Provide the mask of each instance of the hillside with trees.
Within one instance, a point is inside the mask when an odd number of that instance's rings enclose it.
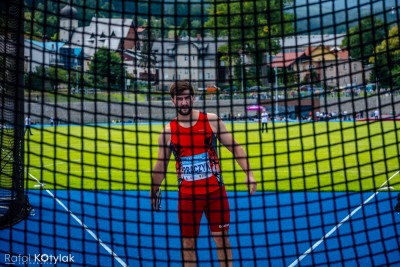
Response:
[[[287,9],[287,12],[291,12],[295,15],[296,25],[296,31],[300,34],[331,34],[335,33],[338,34],[347,32],[350,27],[357,26],[360,20],[367,17],[375,17],[390,24],[391,23],[397,21],[396,10],[399,7],[395,0],[376,1],[368,0],[351,1],[341,0],[322,1],[312,0],[296,0],[296,4]]]
[[[143,1],[101,0],[71,0],[72,4],[78,11],[78,19],[83,27],[88,24],[93,16],[104,17],[118,17],[133,18],[137,26],[147,25],[152,21],[157,21],[155,25],[161,26],[163,36],[167,36],[168,30],[186,24],[190,30],[186,34],[194,36],[198,33],[204,33],[202,25],[210,19],[208,9],[213,2],[208,0],[191,0],[174,2],[161,0]],[[283,7],[279,7],[281,12],[292,14],[293,18],[288,22],[295,24],[295,33],[300,34],[321,34],[344,33],[357,24],[362,19],[369,16],[377,17],[383,21],[390,23],[397,20],[395,14],[397,5],[395,0],[378,1],[364,0],[355,1],[337,0],[326,1],[308,0],[296,0],[294,1],[283,1]],[[65,5],[66,1],[61,2],[57,0],[25,0],[26,6],[26,18],[28,22],[25,26],[25,32],[39,39],[43,34],[56,39],[60,9]],[[275,7],[271,3],[271,8]]]

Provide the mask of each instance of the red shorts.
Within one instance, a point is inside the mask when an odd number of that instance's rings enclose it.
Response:
[[[199,234],[200,223],[203,213],[204,212],[209,224],[211,232],[221,232],[229,230],[230,218],[229,204],[226,192],[225,187],[221,187],[221,188],[211,193],[202,195],[192,195],[179,193],[178,213],[181,232],[182,237],[192,237],[196,238]]]

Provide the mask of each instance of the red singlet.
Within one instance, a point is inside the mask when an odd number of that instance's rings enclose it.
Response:
[[[191,127],[186,128],[181,126],[175,118],[170,124],[171,132],[171,139],[170,146],[176,161],[176,169],[180,191],[183,194],[205,194],[213,192],[219,189],[223,184],[222,178],[220,172],[220,166],[216,144],[216,137],[212,130],[207,117],[205,113],[200,112],[197,122]]]

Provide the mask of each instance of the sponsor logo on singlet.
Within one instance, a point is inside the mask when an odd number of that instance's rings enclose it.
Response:
[[[181,168],[180,175],[181,173],[181,178],[187,181],[193,181],[200,180],[208,178],[212,176],[212,171],[210,165],[209,157],[207,152],[203,153],[192,156],[181,157]]]

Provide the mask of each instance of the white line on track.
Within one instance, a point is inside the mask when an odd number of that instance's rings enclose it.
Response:
[[[67,206],[63,204],[63,202],[54,196],[54,195],[50,190],[46,189],[45,189],[48,194],[66,211],[68,212],[71,217],[97,241],[108,253],[124,267],[128,267],[128,266],[112,249],[108,246],[86,225],[70,210],[69,210]],[[36,181],[43,187],[46,186],[38,180],[38,179],[28,172],[28,175],[31,177]]]
[[[377,195],[379,194],[379,189],[383,188],[390,180],[398,174],[400,173],[400,171],[398,171],[394,174],[381,185],[378,190],[374,193],[366,200],[356,208],[348,215],[344,218],[334,227],[320,239],[311,247],[306,251],[298,258],[289,265],[288,267],[293,267],[300,263],[304,258],[310,254],[322,243],[337,230],[346,222],[365,205],[370,201]]]

